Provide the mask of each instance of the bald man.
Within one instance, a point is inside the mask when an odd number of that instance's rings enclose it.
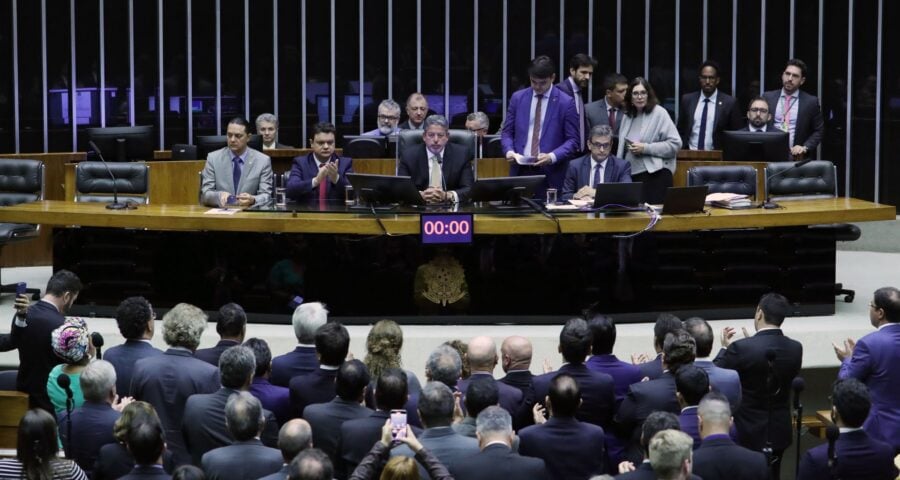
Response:
[[[464,397],[470,381],[476,378],[483,377],[493,378],[493,371],[498,362],[496,342],[490,337],[484,336],[478,336],[470,340],[466,356],[471,370],[470,378],[458,381],[457,387]],[[523,393],[519,389],[501,382],[497,382],[499,394],[499,405],[509,412],[513,417],[519,412],[523,399]]]
[[[301,451],[312,447],[312,432],[311,427],[308,422],[302,419],[292,419],[284,424],[279,431],[278,440],[278,446],[281,452],[284,462],[283,467],[277,472],[262,478],[259,480],[282,480],[287,477],[289,464]]]
[[[532,343],[527,338],[520,336],[510,336],[505,339],[501,346],[501,367],[507,375],[498,381],[518,389],[523,393],[523,398],[519,413],[513,416],[513,423],[516,431],[533,424],[534,420],[531,410],[535,402],[533,386],[533,376],[530,370],[533,352]]]

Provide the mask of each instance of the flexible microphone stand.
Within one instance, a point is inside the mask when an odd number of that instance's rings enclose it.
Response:
[[[114,197],[112,203],[106,205],[106,209],[118,210],[127,209],[127,204],[118,202],[117,191],[117,180],[108,164],[103,157],[99,148],[93,141],[89,141],[89,144],[96,153],[106,168],[112,181],[112,188]]]
[[[797,162],[792,166],[784,170],[775,173],[766,178],[766,202],[761,206],[765,209],[772,209],[779,208],[778,204],[770,200],[770,196],[768,188],[769,181],[774,178],[781,175],[803,166],[813,160],[807,158]]]
[[[65,448],[66,456],[70,458],[72,457],[71,445],[72,441],[72,424],[71,415],[74,408],[74,403],[73,392],[71,388],[71,379],[67,374],[61,373],[57,378],[57,382],[58,386],[64,389],[67,397],[66,402],[66,426],[67,432]]]

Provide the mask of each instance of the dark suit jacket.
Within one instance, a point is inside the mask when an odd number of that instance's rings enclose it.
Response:
[[[538,480],[551,478],[542,459],[522,456],[511,451],[508,446],[501,444],[487,445],[480,453],[470,457],[453,472],[454,478],[474,480],[523,479]]]
[[[345,472],[352,472],[371,449],[373,444],[381,438],[381,429],[391,414],[386,411],[376,410],[366,417],[346,421],[340,427],[339,447],[341,470]]]
[[[520,441],[519,452],[522,456],[534,457],[543,459],[551,478],[563,480],[570,479],[586,479],[604,473],[606,459],[604,442],[605,438],[603,429],[598,426],[578,421],[574,418],[551,417],[546,423],[528,427],[518,432]]]
[[[399,130],[408,130],[413,129],[411,125],[409,120],[407,118],[407,120],[399,124],[398,127]],[[419,126],[418,130],[423,130],[424,128],[424,120],[423,123]],[[428,115],[430,115],[434,113],[434,112],[429,109],[429,111]]]
[[[585,114],[588,125],[588,131],[596,125],[605,125],[609,126],[609,106],[604,97],[599,100],[589,103],[585,105]],[[622,109],[616,109],[616,115],[615,128],[613,128],[614,135],[618,137],[619,126],[621,123],[624,113]]]
[[[781,131],[777,129],[776,129],[773,122],[770,121],[770,122],[766,124],[765,131],[768,132]],[[742,128],[738,129],[740,131],[750,131],[750,128],[749,123]]]
[[[62,362],[54,353],[51,347],[51,332],[64,323],[64,318],[53,304],[41,300],[31,305],[26,312],[26,327],[19,327],[13,319],[9,334],[0,335],[0,351],[8,351],[18,349],[19,359],[16,390],[29,394],[29,408],[42,408],[53,414],[54,410],[47,392],[47,380],[50,372],[54,367]]]
[[[142,359],[136,363],[132,378],[131,391],[136,400],[146,401],[153,405],[165,429],[167,449],[173,453],[177,465],[192,462],[182,435],[182,420],[188,398],[195,393],[211,393],[219,389],[219,374],[218,369],[192,356],[191,352],[183,349],[170,348],[164,354]]]
[[[707,372],[710,385],[713,390],[723,394],[728,398],[731,408],[732,414],[736,413],[740,407],[742,397],[741,390],[740,378],[737,372],[733,370],[718,367],[711,361],[695,361],[694,365],[702,369]]]
[[[556,375],[565,373],[573,377],[578,384],[581,392],[582,403],[576,414],[578,420],[600,426],[607,430],[611,425],[615,409],[615,389],[613,379],[610,375],[590,370],[583,364],[564,364],[557,371],[534,377],[535,400],[542,404],[549,391],[549,383]]]
[[[735,98],[718,90],[713,126],[707,125],[707,129],[712,127],[712,133],[713,145],[706,149],[721,149],[721,133],[726,130],[737,130],[743,126],[745,117],[741,115],[741,110],[738,106]],[[696,91],[682,95],[681,106],[677,127],[682,139],[682,149],[689,149],[691,133],[694,125],[694,113],[701,100],[702,92]]]
[[[325,403],[331,401],[335,396],[335,382],[337,373],[337,369],[326,369],[318,368],[311,373],[306,375],[296,377],[290,380],[289,386],[290,392],[290,398],[295,417],[302,417],[305,408],[309,405],[319,403]]]
[[[616,475],[614,479],[631,480],[655,480],[658,478],[652,468],[651,464],[647,461],[639,464],[634,471],[623,474]],[[689,478],[692,480],[706,480],[696,475],[692,474]]]
[[[534,424],[532,410],[536,400],[533,384],[533,375],[529,370],[509,371],[507,375],[498,381],[516,388],[522,392],[523,396],[519,411],[513,418],[513,426],[516,431]]]
[[[289,465],[283,465],[281,469],[276,472],[266,476],[260,478],[257,480],[283,480],[288,477]]]
[[[515,416],[521,407],[523,396],[522,392],[517,388],[502,382],[496,382],[499,395],[499,405],[512,415]],[[465,395],[469,384],[473,379],[481,377],[488,377],[493,378],[489,374],[480,372],[476,373],[473,372],[469,378],[460,380],[457,385],[457,390],[463,394],[462,405],[464,406]]]
[[[272,362],[272,372],[270,381],[275,385],[287,387],[290,381],[294,377],[311,373],[319,368],[319,364],[314,347],[297,346],[294,350],[285,354],[275,357]]]
[[[318,174],[319,168],[313,152],[303,156],[298,156],[293,159],[293,164],[286,187],[286,194],[288,198],[297,201],[305,201],[318,198],[319,189],[323,187],[322,182],[313,189],[312,181]],[[352,159],[348,157],[335,157],[338,161],[338,182],[333,184],[330,180],[326,180],[326,198],[343,201],[345,196],[345,187],[350,184],[345,174],[353,173],[352,164]]]
[[[662,376],[663,372],[661,360],[661,354],[657,354],[655,358],[647,362],[643,363],[637,365],[640,370],[642,377],[647,377],[651,380],[658,378]]]
[[[700,446],[694,450],[693,465],[693,473],[706,480],[757,480],[769,478],[769,470],[763,453],[747,449],[736,444],[726,435],[712,435],[703,440]]]
[[[259,399],[263,407],[272,412],[280,426],[292,418],[292,412],[290,402],[290,397],[288,388],[271,384],[267,378],[255,377],[250,386],[250,391],[255,397]]]
[[[374,412],[356,402],[345,400],[335,396],[330,402],[310,405],[303,411],[303,417],[311,426],[313,437],[313,445],[327,453],[336,467],[339,463],[340,453],[341,427],[343,423],[357,419],[368,417]]]
[[[900,323],[892,323],[866,335],[858,341],[851,357],[843,362],[839,374],[840,378],[852,377],[866,383],[871,395],[872,406],[863,428],[874,438],[887,442],[900,451],[900,385],[900,350],[896,349],[900,342]]]
[[[594,355],[589,358],[585,364],[590,370],[608,374],[613,378],[615,390],[614,389],[617,407],[624,398],[630,385],[634,383],[640,382],[643,377],[638,366],[620,360],[614,355]]]
[[[194,357],[209,363],[214,366],[218,367],[219,359],[223,352],[230,347],[240,345],[239,342],[232,340],[221,340],[213,347],[195,350]]]
[[[229,388],[222,387],[216,392],[209,394],[195,394],[188,398],[185,406],[182,430],[186,447],[190,453],[193,464],[199,466],[204,454],[214,449],[232,444],[234,440],[226,425],[225,412],[225,406],[229,397],[239,391]],[[272,413],[264,409],[263,413],[266,421],[261,437],[264,444],[273,447],[277,446],[278,425]]]
[[[202,456],[202,468],[208,480],[231,480],[256,479],[276,472],[283,467],[283,458],[281,453],[278,449],[266,447],[257,438],[217,448],[208,452]]]
[[[898,470],[894,463],[894,448],[887,444],[871,437],[863,430],[841,433],[835,444],[835,449],[837,460],[837,478],[847,478],[875,480],[879,479],[890,480],[897,478]],[[827,460],[827,451],[828,447],[827,443],[807,450],[801,460],[798,480],[815,480],[831,478]]]
[[[165,480],[173,478],[163,469],[158,466],[135,466],[128,474],[118,478],[128,480],[142,480],[146,479]]]
[[[474,181],[471,158],[467,158],[466,151],[462,147],[448,142],[445,146],[441,166],[443,174],[445,191],[455,191],[461,203],[468,200],[469,191]],[[418,189],[422,192],[429,187],[429,160],[430,154],[424,145],[416,145],[405,148],[399,155],[398,176],[410,176]]]
[[[735,341],[726,349],[720,351],[714,362],[719,367],[736,370],[740,375],[742,391],[742,407],[733,417],[741,445],[754,450],[760,450],[766,445],[767,430],[774,450],[785,449],[792,441],[792,431],[791,416],[789,405],[792,380],[800,372],[803,349],[800,343],[785,336],[780,329],[768,329],[757,332],[754,336]],[[768,349],[775,352],[773,385],[767,385],[769,367],[765,356]],[[768,411],[770,399],[772,407],[772,424],[768,425]]]
[[[113,425],[120,415],[107,403],[100,404],[86,401],[82,406],[73,410],[71,417],[72,440],[70,444],[68,437],[67,416],[64,412],[59,422],[59,432],[63,445],[67,450],[66,456],[74,460],[89,476],[96,462],[102,446],[116,441],[113,435]]]
[[[809,158],[815,158],[815,149],[820,144],[824,134],[824,122],[818,98],[800,90],[795,136],[793,144],[805,146],[809,149]],[[770,113],[774,117],[781,93],[781,89],[764,92],[763,96],[769,104]]]
[[[123,344],[111,348],[103,353],[103,360],[109,361],[115,368],[117,379],[116,385],[117,393],[120,397],[131,396],[131,380],[134,367],[137,361],[143,358],[162,354],[162,351],[154,347],[148,341],[128,339]]]
[[[630,386],[627,393],[616,414],[616,421],[619,435],[624,438],[629,438],[634,444],[640,441],[640,428],[644,420],[654,411],[666,411],[677,415],[681,412],[676,397],[675,377],[666,371],[659,379],[636,383]]]
[[[580,158],[570,161],[569,165],[567,169],[562,194],[562,200],[570,200],[578,190],[584,186],[588,186],[591,172],[591,155],[588,154]],[[603,179],[604,183],[631,183],[631,166],[630,162],[618,158],[613,155],[609,155],[606,160],[605,167],[603,171]]]
[[[549,99],[543,100],[549,102],[545,115],[542,120],[539,150],[542,153],[554,153],[557,160],[554,164],[542,166],[538,169],[521,167],[515,163],[510,164],[510,176],[543,174],[547,176],[544,187],[553,187],[561,190],[568,161],[580,152],[578,121],[579,117],[572,97],[556,88],[552,88]],[[531,101],[534,96],[533,88],[528,87],[512,94],[500,137],[504,156],[509,151],[529,155],[524,149],[528,140]],[[544,192],[537,192],[539,198]]]
[[[679,413],[679,422],[681,431],[692,437],[694,441],[693,449],[697,449],[701,445],[701,440],[699,428],[699,419],[697,411],[698,406],[692,406],[690,407],[686,407]]]
[[[112,480],[117,479],[127,474],[133,470],[135,466],[133,457],[124,445],[119,443],[110,443],[101,447],[91,475],[92,480]],[[165,472],[169,474],[176,468],[174,462],[174,457],[170,451],[166,450],[163,455],[163,464]]]

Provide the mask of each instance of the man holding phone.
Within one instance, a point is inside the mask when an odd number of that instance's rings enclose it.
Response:
[[[211,207],[230,205],[249,207],[257,204],[266,206],[272,202],[273,175],[269,156],[248,147],[250,136],[250,123],[242,117],[235,117],[227,124],[227,147],[209,153],[202,173],[201,194],[201,203]]]
[[[312,152],[304,156],[298,156],[293,159],[293,164],[286,187],[286,196],[293,201],[324,200],[338,200],[343,202],[345,195],[345,189],[348,184],[346,173],[353,173],[352,164],[352,159],[345,157],[340,157],[335,154],[335,126],[327,122],[321,122],[313,125],[312,136],[309,141]]]

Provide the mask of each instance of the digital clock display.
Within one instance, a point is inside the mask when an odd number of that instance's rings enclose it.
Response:
[[[420,218],[422,244],[467,244],[472,243],[473,233],[474,227],[472,214],[422,214]]]

